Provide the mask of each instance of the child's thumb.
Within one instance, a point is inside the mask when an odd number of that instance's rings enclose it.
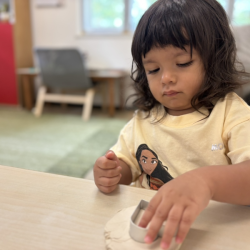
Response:
[[[111,150],[110,150],[106,152],[105,157],[110,160],[118,161],[116,154]]]

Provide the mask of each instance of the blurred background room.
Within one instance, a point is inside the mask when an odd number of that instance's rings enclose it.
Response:
[[[132,118],[134,110],[132,98],[127,98],[134,93],[130,76],[132,61],[130,49],[134,30],[142,14],[155,0],[0,0],[0,165],[22,168],[81,178],[93,178],[92,169],[96,159],[107,151],[116,141],[122,127]],[[219,0],[227,12],[235,35],[238,59],[243,63],[246,71],[250,72],[250,0]],[[239,90],[240,96],[250,104],[250,83]]]

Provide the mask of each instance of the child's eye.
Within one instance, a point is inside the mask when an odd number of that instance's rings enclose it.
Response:
[[[144,159],[141,160],[143,161],[141,162],[146,163],[146,160]]]
[[[157,72],[159,69],[158,67],[157,69],[156,69],[149,71],[148,70],[148,74],[152,74]]]
[[[158,162],[156,160],[152,160],[151,162],[152,164],[156,164]]]
[[[177,64],[177,66],[182,67],[186,67],[190,66],[193,62],[194,61],[190,61],[190,62],[182,64]]]

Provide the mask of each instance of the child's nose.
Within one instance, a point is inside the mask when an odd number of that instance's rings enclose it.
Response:
[[[162,75],[161,80],[163,85],[172,84],[174,84],[176,81],[176,76],[173,71],[169,70],[165,70]]]

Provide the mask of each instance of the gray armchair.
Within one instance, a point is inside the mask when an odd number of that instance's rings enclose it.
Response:
[[[40,70],[40,74],[42,78],[43,85],[39,87],[37,100],[34,112],[35,116],[40,116],[42,113],[44,102],[50,102],[84,104],[83,111],[82,116],[84,120],[88,120],[90,116],[92,110],[94,94],[95,92],[93,84],[91,80],[88,76],[85,68],[84,61],[83,57],[77,49],[36,49],[35,52],[36,53]],[[47,93],[47,88],[59,90],[85,90],[85,95],[73,95],[59,94]]]

